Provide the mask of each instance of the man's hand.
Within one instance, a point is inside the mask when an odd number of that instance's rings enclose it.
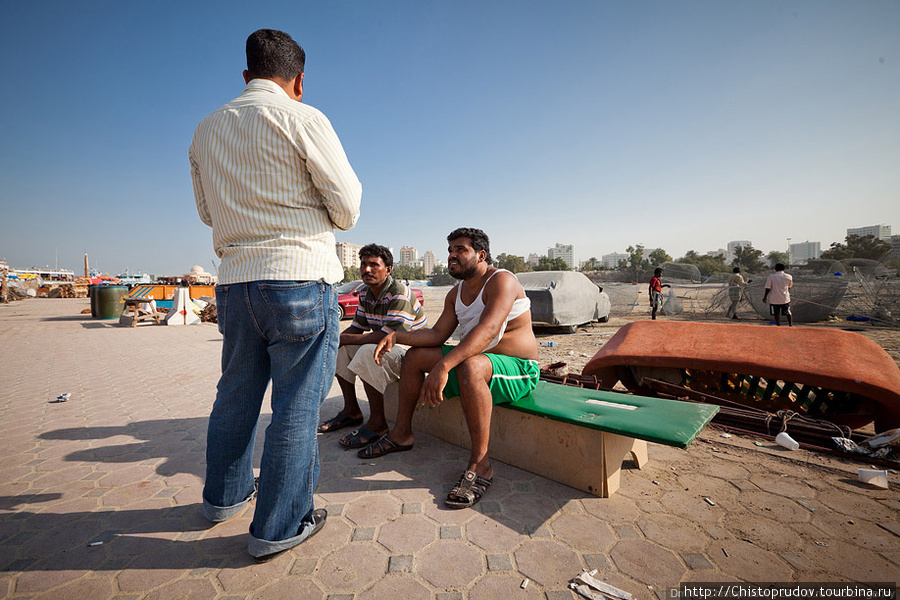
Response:
[[[423,383],[419,398],[419,404],[423,407],[427,402],[432,408],[439,405],[443,400],[443,390],[448,381],[448,372],[437,364],[431,371],[426,377]]]
[[[396,332],[391,332],[379,341],[374,351],[374,359],[377,365],[382,366],[382,362],[381,360],[384,355],[391,351],[395,343]]]

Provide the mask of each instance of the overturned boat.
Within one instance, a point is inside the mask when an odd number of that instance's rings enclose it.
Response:
[[[874,422],[878,432],[900,427],[900,369],[891,357],[873,341],[859,334],[835,329],[800,327],[772,327],[755,325],[660,321],[637,321],[624,326],[594,356],[581,372],[600,379],[605,388],[620,382],[629,390],[647,394],[641,379],[658,380],[700,392],[710,398],[775,412],[785,410],[855,428]]]

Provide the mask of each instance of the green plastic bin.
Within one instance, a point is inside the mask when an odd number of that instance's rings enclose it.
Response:
[[[91,305],[93,318],[102,319],[118,319],[122,312],[123,308],[122,298],[128,293],[128,287],[117,285],[104,285],[93,287],[92,292]]]

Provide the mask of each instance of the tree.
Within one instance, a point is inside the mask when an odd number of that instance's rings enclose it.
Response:
[[[423,267],[416,267],[409,265],[399,265],[395,263],[391,274],[394,279],[403,280],[407,279],[410,280],[420,280],[426,278]]]
[[[862,236],[854,235],[848,235],[845,239],[845,245],[834,241],[831,245],[830,249],[822,253],[821,258],[836,260],[841,260],[849,258],[857,258],[877,260],[887,253],[891,251],[892,248],[890,244],[871,235]]]
[[[453,285],[457,281],[449,273],[447,267],[443,265],[435,265],[430,278],[432,285],[437,286]]]
[[[571,270],[565,260],[559,257],[551,259],[545,256],[540,257],[538,265],[533,269],[536,271],[566,271]]]
[[[499,268],[508,270],[514,273],[524,272],[530,270],[530,267],[523,257],[501,253],[495,260],[495,265]]]
[[[667,254],[663,249],[659,248],[649,254],[649,259],[651,266],[656,267],[672,261],[672,257]]]
[[[745,246],[740,246],[736,247],[734,252],[735,258],[732,262],[732,266],[736,266],[740,267],[745,271],[751,273],[757,273],[765,270],[765,265],[762,260],[763,252],[749,245]]]
[[[767,256],[768,265],[773,268],[776,264],[780,263],[786,265],[788,265],[790,261],[790,257],[788,253],[776,251],[770,251]]]
[[[592,257],[583,264],[581,270],[584,271],[594,271],[598,270],[602,268],[602,264],[596,257]]]
[[[360,279],[360,272],[358,267],[344,267],[344,277],[342,283]]]
[[[650,261],[643,258],[644,247],[639,244],[635,246],[629,246],[625,249],[629,256],[626,265],[626,269],[636,278],[639,276],[641,272],[646,271],[650,268]]]
[[[709,255],[701,256],[696,264],[701,273],[705,278],[716,273],[720,273],[728,271],[728,267],[723,254],[718,254],[711,256]]]
[[[683,257],[679,258],[676,262],[696,265],[701,274],[706,277],[716,273],[726,272],[728,269],[724,255],[720,253],[712,256],[708,255],[701,255],[693,250],[689,250]]]

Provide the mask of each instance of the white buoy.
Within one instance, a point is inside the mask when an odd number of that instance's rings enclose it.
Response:
[[[193,303],[190,297],[190,292],[188,287],[178,287],[175,291],[173,299],[173,305],[166,317],[166,325],[189,325],[198,324],[202,321],[199,316],[193,310]]]

